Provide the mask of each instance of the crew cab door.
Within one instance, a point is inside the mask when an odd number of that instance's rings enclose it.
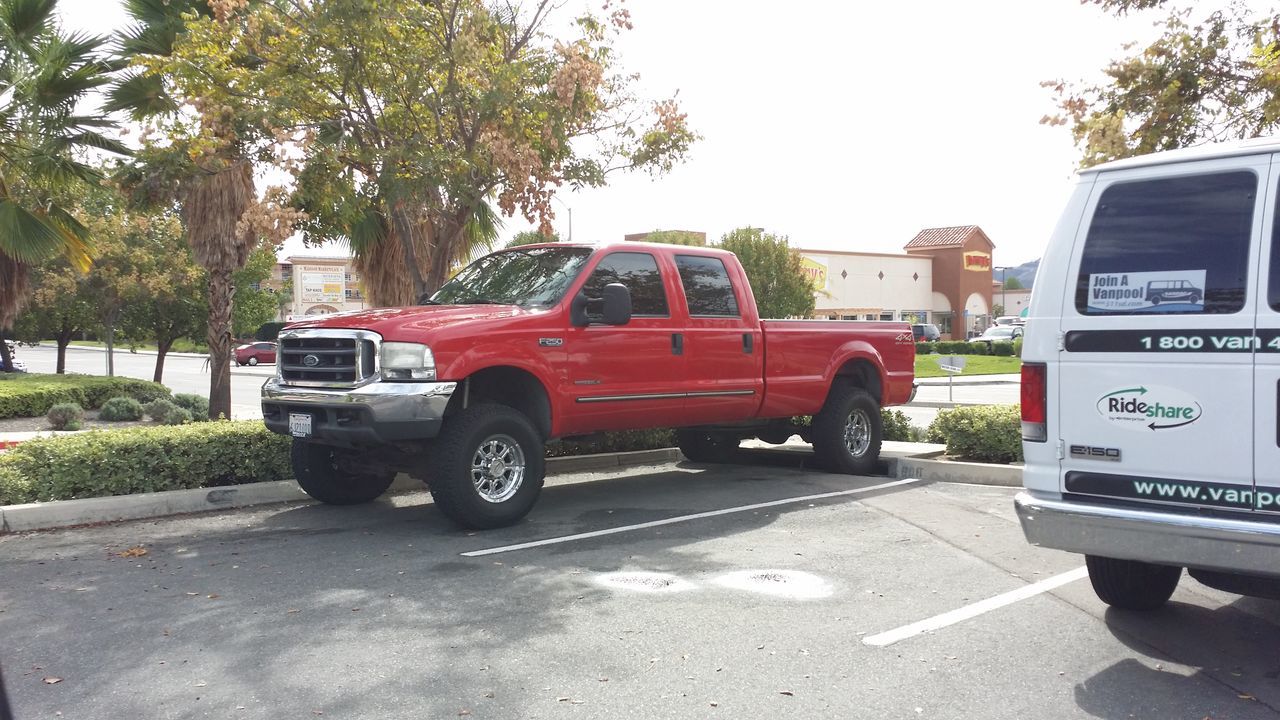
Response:
[[[570,400],[564,424],[568,434],[647,427],[669,427],[678,423],[683,412],[686,359],[680,346],[683,327],[673,312],[670,300],[675,281],[669,268],[663,268],[658,257],[647,251],[614,251],[598,259],[578,288],[591,300],[599,300],[606,284],[619,283],[627,286],[632,296],[633,316],[628,324],[617,326],[598,324],[566,328],[567,385],[566,394]]]
[[[762,332],[746,279],[739,273],[732,274],[722,257],[689,253],[674,256],[687,316],[684,343],[687,400],[680,425],[742,421],[755,416],[763,398],[763,351]]]
[[[1253,485],[1254,299],[1256,295],[1256,242],[1262,229],[1270,159],[1253,157],[1117,170],[1098,175],[1075,242],[1062,309],[1058,399],[1063,493],[1120,498],[1145,504],[1250,510]],[[1178,298],[1160,294],[1170,283],[1194,287],[1203,294]]]
[[[1266,200],[1267,214],[1264,225],[1263,240],[1259,245],[1259,292],[1255,294],[1257,337],[1254,359],[1254,449],[1255,509],[1263,513],[1280,514],[1280,222],[1277,222],[1280,209],[1280,154],[1272,157],[1271,178],[1267,185],[1271,193]]]

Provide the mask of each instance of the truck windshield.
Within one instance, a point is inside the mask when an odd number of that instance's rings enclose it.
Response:
[[[507,304],[528,307],[544,307],[552,305],[560,300],[591,254],[591,249],[579,247],[559,248],[544,247],[512,250],[491,254],[470,264],[439,289],[425,304]]]

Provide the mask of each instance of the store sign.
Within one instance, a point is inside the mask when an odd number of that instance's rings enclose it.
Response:
[[[825,257],[814,257],[803,255],[801,257],[801,268],[804,273],[809,279],[815,290],[826,290],[828,286],[828,279],[827,275],[828,265],[828,259]]]
[[[345,296],[345,271],[342,267],[322,266],[302,266],[298,271],[301,280],[302,294],[301,300],[305,303],[342,303]]]
[[[963,254],[964,269],[967,270],[981,272],[986,272],[992,270],[992,262],[990,253],[976,252],[967,252]]]

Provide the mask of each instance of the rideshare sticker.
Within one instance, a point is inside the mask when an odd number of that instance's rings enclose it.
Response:
[[[1097,273],[1089,275],[1088,299],[1087,306],[1088,312],[1202,312],[1205,289],[1206,270],[1194,270],[1123,273]]]
[[[1187,427],[1198,420],[1202,414],[1202,408],[1195,398],[1178,389],[1154,385],[1139,384],[1109,392],[1101,397],[1096,404],[1098,412],[1110,423],[1125,429],[1146,432],[1158,432]]]

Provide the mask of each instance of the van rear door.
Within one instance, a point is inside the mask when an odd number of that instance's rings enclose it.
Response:
[[[1280,155],[1272,156],[1272,173],[1268,187],[1271,193],[1266,202],[1268,213],[1263,230],[1264,241],[1260,244],[1260,268],[1259,291],[1256,295],[1258,340],[1255,357],[1254,456],[1255,480],[1255,508],[1260,512],[1280,515],[1280,391],[1280,222],[1276,221],[1280,210],[1280,190],[1276,187],[1280,174]]]
[[[1095,183],[1073,251],[1061,319],[1059,417],[1063,493],[1150,505],[1250,509],[1253,491],[1253,308],[1249,299],[1257,296],[1255,238],[1260,237],[1270,158],[1262,156],[1143,167],[1102,173]],[[1175,298],[1170,286],[1185,290]]]

